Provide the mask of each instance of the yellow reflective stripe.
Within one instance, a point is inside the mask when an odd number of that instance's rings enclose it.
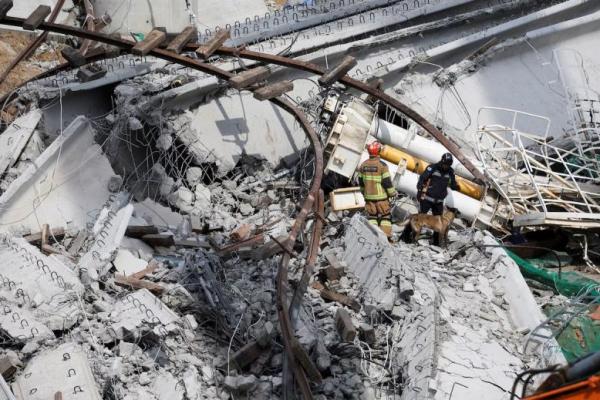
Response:
[[[380,176],[383,178],[388,178],[390,177],[390,173],[389,172],[385,172]]]
[[[387,194],[391,196],[396,194],[396,192],[395,188],[391,187],[393,188],[388,188],[387,190]]]
[[[366,198],[364,199],[370,201],[373,200],[386,200],[388,197],[388,195],[384,193],[384,194],[376,194],[368,195],[366,194],[362,197]]]
[[[377,182],[381,182],[382,179],[381,176],[365,175],[361,175],[364,180],[374,181]]]
[[[374,225],[378,225],[378,221],[375,219],[369,219],[369,223]]]
[[[384,219],[383,219],[380,224],[382,226],[392,226],[392,225],[391,221]]]

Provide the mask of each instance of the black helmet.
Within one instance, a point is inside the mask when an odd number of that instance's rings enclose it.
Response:
[[[446,165],[451,166],[453,163],[453,158],[452,154],[448,153],[444,153],[442,157],[440,163]]]

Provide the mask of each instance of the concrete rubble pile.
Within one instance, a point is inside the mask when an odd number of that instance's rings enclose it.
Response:
[[[5,342],[1,357],[14,368],[6,376],[17,399],[48,399],[58,393],[88,398],[167,399],[235,398],[241,394],[265,399],[282,398],[284,356],[275,305],[277,258],[296,211],[296,203],[305,186],[301,167],[274,169],[271,162],[244,155],[226,175],[206,161],[179,171],[160,158],[139,181],[117,174],[123,159],[108,140],[104,149],[91,145],[90,139],[100,132],[117,129],[121,115],[107,124],[97,124],[80,116],[56,139],[46,140],[45,150],[15,179],[5,174],[6,191],[1,195],[3,227],[2,309],[0,325]],[[330,211],[317,263],[318,268],[296,319],[298,339],[321,375],[321,383],[313,388],[317,398],[371,398],[399,396],[418,400],[423,392],[441,400],[460,387],[500,399],[511,387],[513,374],[528,366],[545,365],[544,351],[522,349],[526,333],[542,321],[538,309],[512,261],[470,250],[465,258],[449,261],[452,254],[470,242],[485,242],[484,233],[467,230],[452,232],[449,250],[402,244],[391,245],[359,215]],[[82,191],[73,196],[67,168],[71,165],[86,179],[85,169],[92,165],[96,179]],[[300,280],[306,247],[300,240],[294,249],[290,281]],[[26,139],[38,124],[22,125],[24,149],[36,141]],[[9,165],[27,164],[28,152],[17,150]],[[43,211],[53,196],[61,214]],[[518,314],[526,302],[533,305],[526,319]],[[522,283],[515,294],[511,279]],[[36,118],[36,110],[21,118]],[[47,177],[55,179],[48,190]],[[44,195],[41,205],[34,200]]]
[[[598,95],[587,75],[600,70],[579,53],[556,53],[557,74],[548,74],[549,44],[535,40],[568,31],[571,45],[578,38],[572,24],[581,23],[582,52],[590,56],[589,26],[598,19],[597,5],[585,0],[521,1],[456,0],[246,1],[236,7],[215,0],[182,2],[180,6],[149,0],[135,12],[112,1],[67,1],[57,21],[112,33],[112,47],[87,40],[67,39],[68,50],[107,52],[100,61],[47,76],[6,95],[0,119],[0,400],[95,399],[123,400],[276,399],[298,398],[303,381],[293,374],[302,368],[315,399],[507,399],[518,372],[566,362],[541,309],[580,304],[528,279],[501,245],[504,235],[562,227],[590,272],[599,256],[598,128]],[[415,213],[418,175],[453,147],[461,189],[450,191],[445,203],[461,212],[450,226],[447,247],[431,245],[428,235],[412,244],[400,241],[409,213]],[[393,206],[394,231],[391,240],[363,217],[364,199],[356,179],[357,166],[368,156],[364,147],[374,139],[383,143],[382,155],[399,195]],[[188,39],[176,52],[155,46],[155,56],[168,51],[187,60],[178,65],[155,57],[124,54],[168,34],[170,38],[188,27]],[[346,67],[349,76],[381,88],[389,104],[365,89],[362,94],[333,75]],[[260,57],[240,57],[245,48],[251,51],[292,58],[301,69],[274,63],[264,67]],[[261,100],[256,92],[282,80],[294,88],[271,103]],[[227,48],[206,55],[183,47],[194,38],[201,47],[220,38]],[[239,90],[232,82],[245,73],[268,67],[268,73]],[[35,11],[39,2],[23,1],[8,16],[13,19]],[[115,36],[138,41],[117,52]],[[417,118],[411,118],[389,105],[397,99]],[[286,335],[285,306],[288,301],[292,336]],[[563,98],[547,88],[556,82],[563,84]],[[531,86],[523,82],[524,69],[536,75]],[[53,60],[35,64],[48,70],[59,63]],[[304,60],[324,67],[319,76]],[[66,47],[51,40],[48,49]],[[292,115],[294,107],[307,122]],[[311,149],[322,147],[323,159]],[[566,100],[571,114],[563,118]]]

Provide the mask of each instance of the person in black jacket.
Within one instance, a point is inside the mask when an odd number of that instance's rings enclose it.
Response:
[[[417,198],[419,202],[420,213],[426,214],[431,210],[434,215],[442,215],[444,206],[444,201],[448,193],[448,186],[453,190],[460,190],[452,167],[453,159],[451,153],[445,153],[438,163],[430,165],[426,169],[420,176],[417,185]],[[439,244],[439,234],[434,233],[434,244]]]

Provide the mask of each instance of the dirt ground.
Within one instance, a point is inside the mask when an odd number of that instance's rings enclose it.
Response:
[[[51,46],[55,48],[43,51],[38,50],[30,60],[21,62],[8,76],[6,80],[0,84],[0,98],[27,80],[37,75],[44,70],[35,64],[35,61],[42,62],[61,60],[61,57],[57,46]],[[23,49],[33,40],[32,36],[25,33],[7,30],[0,30],[0,71],[4,71],[10,63],[19,53]]]

